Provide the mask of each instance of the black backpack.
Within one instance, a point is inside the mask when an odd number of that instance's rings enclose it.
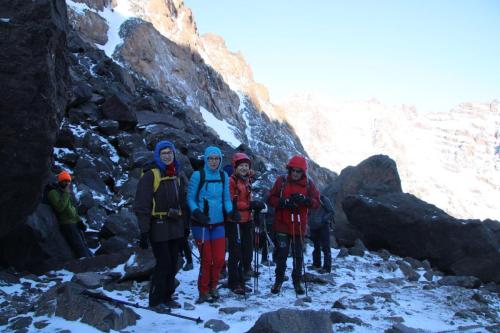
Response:
[[[48,197],[49,192],[54,189],[57,189],[58,187],[57,183],[50,183],[45,186],[42,194],[42,198],[41,203],[43,204],[50,205],[50,203]]]

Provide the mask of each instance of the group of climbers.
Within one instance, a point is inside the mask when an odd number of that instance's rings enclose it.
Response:
[[[245,285],[245,281],[258,273],[252,269],[252,254],[262,245],[262,263],[270,264],[268,247],[260,244],[272,245],[272,262],[276,264],[275,280],[271,293],[279,293],[285,277],[286,261],[291,247],[293,259],[292,281],[296,294],[304,294],[302,283],[304,268],[303,251],[309,212],[325,206],[314,183],[307,175],[307,162],[303,156],[293,156],[286,165],[287,174],[278,177],[267,197],[268,206],[262,201],[252,198],[252,183],[254,174],[250,158],[242,152],[235,153],[232,159],[232,175],[228,175],[222,168],[223,155],[219,148],[212,146],[205,148],[203,166],[194,172],[188,181],[176,157],[175,145],[168,141],[160,141],[155,147],[154,160],[149,167],[144,168],[137,187],[134,206],[141,233],[140,246],[145,249],[151,245],[156,262],[151,281],[148,306],[165,306],[178,309],[181,305],[172,298],[176,287],[175,276],[179,268],[178,263],[179,254],[183,251],[187,259],[184,269],[188,270],[193,268],[188,236],[191,231],[200,255],[200,267],[198,277],[198,303],[219,299],[217,287],[222,269],[225,264],[226,238],[229,255],[227,264],[228,272],[228,287],[236,294],[243,294],[252,290]],[[61,185],[48,196],[59,217],[78,215],[64,204],[68,199],[67,183],[69,175],[60,175]],[[311,229],[315,245],[314,268],[320,268],[320,247],[324,251],[325,257],[323,271],[330,271],[331,265],[329,246],[325,241],[324,223],[320,223],[320,228]],[[263,210],[274,213],[274,219],[266,221],[262,227],[254,223],[254,218]],[[76,217],[66,219],[73,226],[77,226],[80,220]],[[320,219],[331,220],[331,214],[322,214]],[[79,256],[92,255],[82,250]],[[263,240],[258,242],[253,237]]]

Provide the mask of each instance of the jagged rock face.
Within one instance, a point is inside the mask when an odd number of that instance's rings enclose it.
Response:
[[[68,16],[70,21],[73,22],[73,26],[76,31],[78,31],[83,39],[90,43],[94,43],[102,45],[106,44],[108,40],[107,34],[108,30],[108,26],[105,20],[95,12],[87,10],[82,13],[81,14],[71,10],[68,10]]]
[[[391,252],[401,256],[408,256],[419,259],[427,259],[444,272],[459,275],[470,275],[475,276],[486,282],[492,281],[500,283],[500,244],[496,235],[489,225],[478,220],[461,220],[455,219],[433,205],[427,203],[409,194],[397,193],[390,193],[374,197],[359,195],[347,197],[342,203],[343,208],[350,222],[360,230],[364,242],[371,249],[385,248]]]
[[[343,200],[350,196],[358,194],[366,195],[370,197],[374,197],[388,193],[402,193],[401,184],[396,164],[392,159],[384,155],[375,155],[363,161],[355,167],[351,167],[345,168],[332,184],[325,189],[324,194],[332,198],[335,205],[335,236],[340,244],[346,246],[352,246],[357,238],[361,238],[359,231],[351,225],[345,214],[342,204]]]
[[[498,174],[500,170],[500,133],[500,108],[497,100],[490,103],[464,103],[448,111],[429,113],[406,106],[387,106],[375,100],[351,102],[343,102],[314,95],[296,95],[287,100],[283,106],[292,117],[286,118],[296,130],[309,154],[321,165],[338,171],[348,165],[354,165],[367,156],[379,153],[390,155],[397,163],[405,191],[413,194],[444,209],[453,216],[464,218],[491,218],[500,219],[500,212],[496,198],[500,184]],[[321,142],[330,142],[327,147]]]
[[[202,106],[209,110],[216,110],[219,115],[228,119],[235,118],[242,124],[241,116],[237,114],[239,103],[237,95],[229,89],[218,73],[207,67],[199,57],[191,52],[189,48],[176,44],[163,36],[149,23],[137,19],[133,19],[126,22],[121,29],[121,33],[124,37],[124,42],[116,52],[116,56],[120,59],[132,70],[144,76],[153,87],[163,91],[168,94],[175,96],[185,103],[196,108]],[[146,39],[149,43],[143,43]]]
[[[0,84],[2,88],[0,130],[0,143],[2,141],[0,182],[2,189],[0,196],[0,206],[4,208],[0,212],[0,237],[4,236],[17,225],[24,222],[27,216],[34,211],[44,182],[48,177],[52,153],[57,131],[66,106],[69,77],[67,65],[66,44],[67,23],[66,6],[64,0],[48,1],[30,1],[15,0],[1,2],[0,9],[3,18],[0,24]]]

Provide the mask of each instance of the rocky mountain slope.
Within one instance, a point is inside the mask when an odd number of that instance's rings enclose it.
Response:
[[[498,194],[500,190],[500,104],[497,100],[490,103],[464,103],[447,112],[422,112],[412,107],[384,105],[376,100],[344,102],[316,95],[296,95],[287,100],[283,107],[286,111],[287,119],[302,139],[305,149],[321,165],[339,171],[348,165],[355,165],[369,156],[379,153],[390,155],[397,163],[404,191],[409,192],[444,209],[453,216],[461,218],[500,219],[500,209],[498,203]]]

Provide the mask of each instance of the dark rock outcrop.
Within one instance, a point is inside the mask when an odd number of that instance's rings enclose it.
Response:
[[[340,175],[336,178],[332,185],[328,186],[323,193],[332,199],[335,204],[335,236],[340,246],[352,247],[356,239],[361,238],[359,231],[349,223],[342,206],[342,201],[347,197],[351,195],[361,194],[371,197],[380,195],[386,193],[402,193],[401,183],[397,168],[395,161],[385,155],[374,155],[363,161],[354,167],[350,166],[342,170]]]
[[[294,333],[305,332],[328,333],[333,332],[332,327],[332,323],[329,312],[323,311],[304,310],[304,311],[299,310],[285,309],[283,308],[276,311],[269,312],[261,315],[254,325],[247,333]]]
[[[77,284],[69,282],[54,287],[47,291],[38,301],[36,307],[36,316],[56,316],[73,321],[79,320],[102,331],[108,332],[111,330],[123,330],[126,326],[134,325],[140,316],[128,307],[109,303],[89,297],[83,294],[86,289]]]
[[[453,218],[440,209],[409,194],[397,193],[391,193],[372,198],[360,195],[348,197],[342,203],[345,212],[350,222],[361,231],[363,242],[371,249],[379,249],[384,248],[393,253],[404,257],[408,256],[422,260],[427,259],[443,272],[456,275],[470,275],[475,276],[486,282],[489,281],[500,282],[500,245],[493,230],[487,225],[478,220],[461,220]]]
[[[1,223],[0,237],[4,236],[24,221],[34,211],[44,183],[48,178],[51,163],[52,149],[56,140],[56,134],[67,103],[69,77],[66,46],[67,20],[65,0],[47,0],[35,1],[13,0],[0,2],[0,10],[3,18],[0,24],[0,84],[2,88],[2,98],[0,98],[0,140],[2,148],[0,154],[1,165],[0,172],[0,183],[2,187],[0,194],[0,219]]]
[[[6,237],[0,243],[0,260],[12,266],[21,271],[42,272],[60,265],[65,262],[74,258],[74,254],[63,236],[59,230],[59,225],[57,219],[50,206],[41,203],[33,214],[28,217],[26,223],[17,227]]]

